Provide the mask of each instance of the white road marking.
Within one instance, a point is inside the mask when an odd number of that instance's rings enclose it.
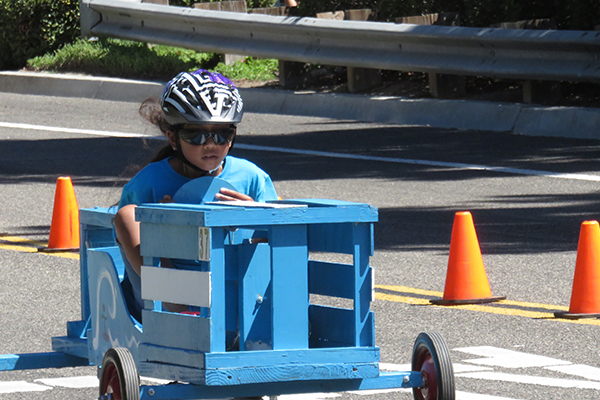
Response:
[[[33,382],[39,382],[45,385],[55,387],[77,388],[81,388],[98,387],[100,382],[96,376],[76,376],[74,377],[48,378],[44,379],[38,379]]]
[[[365,390],[349,391],[345,393],[348,393],[358,395],[365,395],[363,396],[369,395],[382,394],[389,393],[404,392],[409,393],[407,392],[412,392],[412,389],[399,388],[395,388],[393,389],[387,389],[369,390]]]
[[[498,381],[525,384],[564,388],[592,389],[596,390],[600,390],[600,382],[596,382],[543,377],[511,374],[498,372],[474,372],[472,373],[458,374],[457,377],[462,377]]]
[[[469,372],[486,371],[493,371],[493,368],[477,366],[461,364],[462,363],[453,363],[453,369],[455,373]],[[411,364],[399,364],[379,363],[380,370],[385,371],[393,371],[398,372],[409,371],[413,370]]]
[[[567,365],[573,363],[566,361],[548,357],[535,355],[488,346],[457,348],[452,350],[485,357],[480,359],[471,359],[462,361],[475,364],[508,368],[546,367],[550,366]]]
[[[264,151],[325,157],[359,160],[393,163],[420,165],[467,170],[477,170],[513,174],[537,176],[552,178],[591,181],[600,182],[600,176],[588,174],[580,174],[560,173],[547,171],[483,165],[451,162],[385,157],[370,156],[355,154],[337,153],[321,151],[303,150],[278,147],[271,147],[236,143],[236,148],[257,151]],[[165,138],[161,136],[152,136],[144,134],[67,128],[25,124],[0,122],[0,127],[15,129],[42,130],[45,131],[84,134],[97,136],[126,137],[132,138],[141,137],[152,139],[164,140]]]
[[[283,395],[277,396],[277,400],[316,400],[332,398],[341,397],[341,394],[337,393],[310,393],[306,394]]]
[[[330,152],[292,149],[277,147],[272,147],[242,144],[236,144],[236,148],[259,151],[280,152],[286,153],[327,157],[360,160],[383,162],[420,165],[432,166],[468,170],[478,170],[514,174],[540,176],[552,178],[579,180],[600,182],[600,176],[595,175],[559,173],[547,171],[514,168],[450,162],[384,157],[359,155],[359,154],[334,153]]]
[[[379,363],[379,366],[380,370],[384,371],[397,372],[411,371],[413,369],[412,368],[411,364],[399,364],[383,363]]]
[[[456,400],[523,400],[519,399],[480,394],[476,393],[472,393],[460,391],[456,391]],[[389,389],[385,390],[374,390],[354,391],[346,392],[351,394],[360,395],[371,395],[398,392],[410,393],[413,389]]]
[[[593,380],[600,381],[600,368],[593,367],[585,365],[578,364],[574,365],[554,366],[544,367],[547,369],[571,375],[579,376],[588,379]]]
[[[4,382],[0,382],[0,393],[30,392],[36,392],[50,390],[52,389],[52,387],[31,383],[24,381],[8,381]]]
[[[521,400],[523,399],[518,399],[503,397],[473,393],[458,391],[456,391],[456,400]]]
[[[104,131],[72,128],[56,127],[37,125],[14,123],[10,123],[0,122],[0,127],[15,129],[40,130],[45,131],[56,132],[71,133],[92,135],[97,136],[120,137],[131,137],[135,138],[139,137],[158,138],[162,138],[162,136],[152,136],[136,133],[131,133],[108,131]]]

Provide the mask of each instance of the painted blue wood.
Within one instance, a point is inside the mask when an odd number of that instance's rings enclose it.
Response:
[[[213,227],[223,226],[251,227],[255,226],[301,224],[323,223],[360,222],[374,222],[378,220],[377,209],[366,204],[354,203],[349,203],[337,209],[333,204],[320,203],[315,200],[314,205],[324,204],[323,206],[310,208],[270,208],[238,207],[219,205],[189,205],[173,203],[166,204],[146,204],[136,208],[136,219],[141,222],[156,223],[166,223],[177,225],[187,225]]]
[[[141,237],[140,251],[142,256],[172,258],[178,258],[192,260],[198,260],[200,252],[200,232],[198,227],[186,225],[162,224],[153,224],[145,223],[140,226],[140,239]]]
[[[239,284],[239,306],[240,312],[239,317],[240,351],[272,349],[271,314],[271,303],[272,299],[271,286],[271,259],[270,249],[267,243],[250,244],[246,243],[238,246]]]
[[[141,360],[136,363],[139,376],[142,376],[181,382],[191,383],[197,385],[201,389],[206,388],[205,383],[205,369],[196,368],[179,365],[171,365],[160,362],[150,362]],[[176,391],[166,390],[166,396],[172,396]],[[154,399],[161,399],[164,397],[155,396]],[[179,399],[179,397],[168,397],[166,398]],[[162,387],[167,387],[172,385],[166,385]]]
[[[373,222],[377,220],[377,210],[369,205],[329,200],[290,200],[307,208],[243,208],[224,206],[151,205],[138,207],[143,229],[144,264],[158,266],[160,257],[170,257],[181,268],[211,272],[211,309],[203,309],[203,317],[161,312],[159,302],[148,302],[148,309],[143,311],[144,329],[127,312],[120,284],[123,274],[123,261],[112,235],[112,209],[82,210],[82,236],[85,240],[81,273],[87,287],[89,318],[67,323],[68,337],[53,337],[53,353],[0,356],[0,370],[98,364],[109,347],[125,347],[131,350],[140,375],[198,384],[142,387],[141,399],[190,399],[354,390],[421,386],[419,372],[380,373],[378,364],[380,355],[374,340],[374,314],[370,311],[372,276],[369,258],[373,251]],[[310,287],[308,250],[344,253],[353,255],[352,265],[310,261]],[[309,286],[312,293],[353,299],[353,308],[345,309],[309,304]],[[226,336],[239,328],[241,347],[238,351],[230,351]],[[203,253],[202,246],[208,243],[210,250],[209,261],[194,263]],[[205,243],[199,242],[203,236],[210,239]]]
[[[173,383],[167,386],[142,386],[139,399],[146,400],[161,399],[165,400],[188,399],[204,399],[255,396],[271,396],[320,392],[341,392],[348,391],[419,387],[422,383],[420,372],[392,372],[388,373],[382,373],[378,378],[303,381],[240,385],[224,387],[214,386],[199,386]]]
[[[354,222],[347,223],[328,223],[310,224],[308,229],[309,247],[310,251],[329,252],[347,254],[353,254],[354,248],[352,235]]]
[[[143,325],[144,327],[142,341],[144,343],[161,346],[207,352],[211,351],[210,338],[210,334],[211,324],[209,319],[197,316],[182,314],[164,312],[144,309],[142,312]]]
[[[309,293],[314,294],[350,299],[354,299],[355,294],[354,287],[354,266],[349,264],[334,263],[321,261],[310,260],[308,264],[309,268]]]
[[[244,352],[206,353],[205,358],[206,368],[211,369],[258,366],[275,366],[285,364],[305,364],[309,363],[324,364],[365,363],[377,363],[380,359],[380,351],[378,347],[349,347],[345,348],[315,348],[299,350],[264,350]]]
[[[62,368],[67,367],[86,366],[90,364],[86,356],[84,358],[66,354],[59,352],[49,352],[45,353],[6,354],[0,355],[0,371],[25,370],[47,368]]]
[[[379,376],[379,371],[378,364],[360,364],[356,363],[340,364],[292,364],[286,363],[281,365],[264,367],[258,366],[225,368],[210,370],[206,370],[206,380],[205,384],[209,386],[224,386],[248,384],[255,384],[273,382],[282,382],[312,380],[359,379],[372,378]]]
[[[351,347],[355,346],[354,325],[354,313],[352,309],[340,308],[311,304],[309,308],[311,327],[310,345],[317,348],[330,347]]]
[[[370,311],[370,305],[373,285],[372,280],[372,273],[369,265],[370,247],[365,245],[371,241],[371,233],[370,224],[359,223],[354,225],[353,240],[355,250],[353,258],[354,262],[355,284],[354,310],[355,346],[373,346],[375,340],[371,333],[373,330],[374,321]]]
[[[222,353],[207,353],[175,348],[171,348],[142,343],[139,350],[140,359],[149,362],[139,374],[167,379],[196,379],[193,383],[212,385],[231,385],[295,380],[332,379],[352,379],[376,377],[379,373],[378,367],[379,351],[375,349],[358,351],[351,349],[333,351],[329,349],[325,350],[281,351],[230,352]],[[169,364],[176,367],[173,372],[165,372],[165,368],[154,364]],[[198,368],[202,371],[193,371]]]
[[[183,349],[170,347],[160,346],[148,343],[142,343],[139,347],[139,355],[141,360],[145,360],[149,362],[155,362],[174,365],[179,365],[187,367],[203,369],[205,368],[205,352],[199,351],[194,351],[187,349]]]
[[[211,346],[210,350],[214,352],[224,352],[226,349],[226,337],[227,313],[226,306],[227,302],[226,298],[225,281],[226,271],[224,242],[226,234],[225,229],[218,229],[216,228],[212,230],[211,244],[212,243],[210,267],[212,285],[211,289],[210,330]],[[228,318],[234,318],[238,313],[231,311]]]
[[[79,213],[80,227],[80,280],[81,302],[81,317],[83,321],[88,320],[90,315],[89,295],[87,277],[87,249],[100,247],[115,246],[116,244],[114,239],[112,226],[116,207],[108,208],[80,209]]]
[[[83,338],[73,338],[64,336],[66,337],[52,337],[52,350],[56,352],[61,353],[72,355],[78,357],[87,359],[89,356],[89,351],[87,337]]]
[[[130,315],[125,304],[120,282],[115,264],[114,252],[108,249],[89,249],[87,254],[88,266],[88,278],[91,312],[91,336],[88,335],[89,355],[90,362],[96,365],[100,365],[104,354],[110,347],[127,347],[137,360],[138,346],[142,337],[141,326]]]
[[[112,228],[114,216],[117,210],[117,207],[104,208],[102,207],[93,207],[95,208],[83,209],[79,209],[79,217],[80,223],[92,226],[110,228]]]
[[[271,249],[272,299],[272,331],[273,349],[301,349],[308,348],[308,333],[309,329],[308,312],[308,266],[307,229],[306,225],[297,225],[281,226],[273,225],[269,235],[269,244]]]

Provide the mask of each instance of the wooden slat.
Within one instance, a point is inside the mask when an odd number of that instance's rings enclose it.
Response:
[[[210,320],[206,318],[195,316],[154,311],[146,310],[142,310],[144,328],[143,337],[143,343],[156,345],[160,346],[207,352],[211,351],[210,336]]]
[[[309,380],[357,379],[374,378],[379,376],[379,368],[377,363],[367,364],[350,363],[352,364],[285,364],[277,366],[267,367],[255,367],[208,370],[206,372],[206,385],[211,386],[225,386],[247,384]]]
[[[316,348],[296,350],[262,350],[247,352],[242,351],[238,352],[232,351],[233,352],[214,353],[206,354],[205,363],[207,369],[215,369],[258,366],[275,366],[288,363],[295,364],[301,364],[306,363],[309,359],[311,363],[320,364],[338,364],[361,363],[375,363],[380,361],[380,349],[377,347],[352,347],[343,349],[337,348]]]
[[[211,272],[206,272],[182,270],[170,268],[165,268],[142,266],[142,298],[145,300],[151,300],[202,307],[210,307],[211,303]]]
[[[344,298],[349,299],[354,299],[354,269],[353,265],[347,264],[335,263],[311,260],[309,263],[309,293],[314,294]]]

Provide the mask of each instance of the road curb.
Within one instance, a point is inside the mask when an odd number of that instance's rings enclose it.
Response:
[[[373,122],[467,130],[499,131],[525,135],[591,139],[600,139],[600,109],[568,107],[544,107],[511,103],[502,103],[462,100],[416,99],[378,96],[288,91],[256,88],[240,88],[247,112],[320,117]],[[149,97],[160,95],[165,82],[128,80],[124,79],[78,75],[23,72],[10,72],[0,72],[0,92],[132,102],[140,102]]]

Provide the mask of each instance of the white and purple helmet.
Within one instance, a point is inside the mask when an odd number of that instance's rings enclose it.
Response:
[[[160,102],[166,120],[170,125],[185,124],[236,124],[241,121],[243,112],[243,101],[236,87],[232,81],[219,73],[199,69],[193,73],[183,72],[168,82],[163,91]]]

